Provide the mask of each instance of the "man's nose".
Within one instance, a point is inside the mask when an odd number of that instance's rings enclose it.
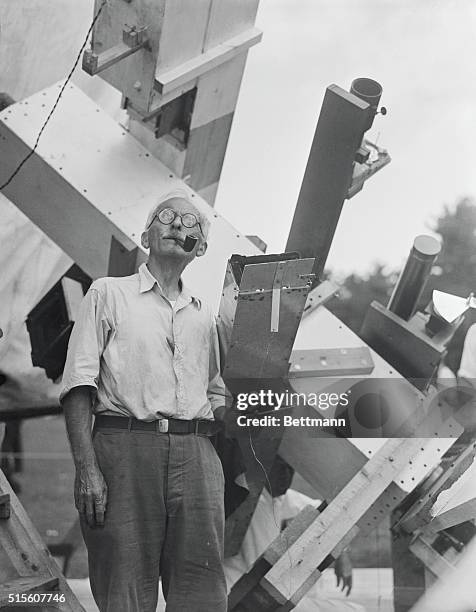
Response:
[[[181,229],[182,227],[182,220],[180,216],[178,215],[176,215],[172,223],[172,225],[174,228]]]

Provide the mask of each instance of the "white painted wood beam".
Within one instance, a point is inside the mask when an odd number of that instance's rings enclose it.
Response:
[[[262,39],[262,32],[256,28],[250,28],[250,29],[230,39],[224,43],[219,44],[205,52],[169,70],[158,71],[155,78],[156,82],[155,86],[161,95],[165,95],[217,67],[243,53]]]

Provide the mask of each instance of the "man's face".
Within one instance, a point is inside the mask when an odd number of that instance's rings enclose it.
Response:
[[[194,259],[194,257],[203,255],[206,250],[207,244],[201,232],[200,226],[198,224],[191,228],[183,226],[182,216],[188,213],[193,213],[199,222],[200,219],[198,211],[188,202],[180,198],[173,198],[161,204],[157,210],[153,220],[148,229],[143,232],[142,237],[142,245],[146,248],[150,248],[150,254],[154,256],[167,257],[188,262]],[[170,209],[175,213],[175,217],[170,224],[166,224],[160,221],[158,217],[160,212],[166,209]],[[196,245],[190,252],[186,252],[183,247],[185,240],[188,235],[198,238]]]

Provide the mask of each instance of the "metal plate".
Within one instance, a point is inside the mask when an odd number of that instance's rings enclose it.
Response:
[[[274,379],[283,378],[287,375],[289,358],[300,321],[309,289],[309,285],[303,276],[311,272],[313,260],[289,260],[282,262],[273,262],[245,265],[239,290],[233,328],[225,367],[223,372],[225,380],[238,379]],[[273,331],[273,288],[278,289],[280,294],[279,317],[277,331]]]

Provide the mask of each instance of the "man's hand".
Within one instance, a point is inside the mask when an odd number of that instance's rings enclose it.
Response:
[[[107,502],[107,486],[99,468],[92,441],[92,389],[87,386],[79,386],[73,388],[63,399],[63,408],[65,416],[67,430],[76,469],[74,491],[75,505],[80,514],[84,516],[88,525],[93,528],[104,525],[104,518]]]
[[[104,526],[104,521],[107,503],[107,486],[103,476],[98,466],[95,465],[90,467],[79,467],[76,472],[74,491],[75,504],[79,513],[85,516],[88,526],[92,528]]]
[[[337,581],[337,587],[341,586],[341,589],[347,597],[350,593],[352,588],[352,564],[348,552],[344,551],[341,555],[335,562],[334,569]]]

